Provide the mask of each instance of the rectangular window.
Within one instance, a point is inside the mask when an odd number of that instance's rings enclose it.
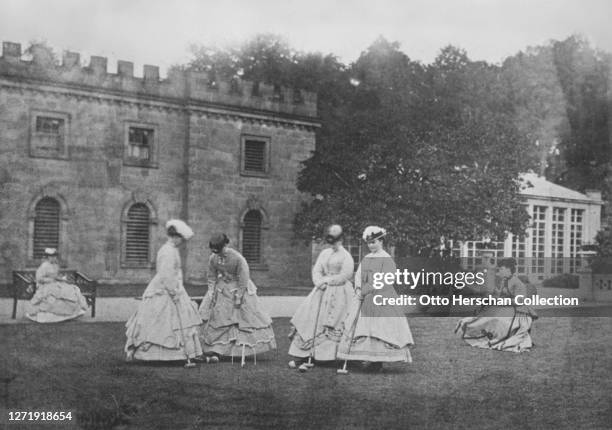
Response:
[[[551,273],[556,274],[564,273],[563,261],[564,253],[564,238],[565,216],[565,208],[554,207],[552,215],[553,216],[552,223],[551,265]]]
[[[518,235],[514,235],[512,239],[512,243],[511,256],[515,259],[517,264],[516,269],[518,274],[526,274],[527,268],[525,262],[526,251],[525,241],[526,243],[525,237],[519,237]]]
[[[573,273],[580,268],[580,257],[578,253],[581,251],[583,230],[583,218],[584,210],[580,209],[571,209],[570,218],[570,273]]]
[[[261,141],[246,140],[245,143],[244,155],[245,153],[244,162],[244,171],[258,172],[265,173],[265,151],[266,143]]]
[[[32,112],[32,118],[30,140],[30,156],[34,157],[67,159],[68,155],[67,134],[69,115],[60,113]]]
[[[492,257],[496,263],[498,259],[503,258],[504,254],[504,242],[467,241],[456,245],[453,249],[453,253],[461,256],[462,267],[466,270],[478,270],[485,263],[483,260],[483,254],[493,254]],[[465,254],[461,255],[462,248],[465,250]]]
[[[149,128],[135,127],[130,126],[128,128],[126,164],[141,166],[149,166],[153,162],[152,158],[155,133],[154,129]]]
[[[511,256],[515,259],[517,264],[516,269],[517,273],[522,274],[528,274],[529,267],[526,262],[526,241],[528,234],[526,231],[525,236],[521,237],[516,234],[512,236],[511,247]],[[525,205],[520,205],[522,209],[527,212],[529,207]]]
[[[155,130],[135,127],[130,127],[129,130],[128,153],[128,157],[135,158],[135,159],[149,161],[150,159],[150,155],[153,142],[154,132]]]
[[[43,116],[36,116],[36,132],[38,133],[45,134],[56,139],[58,139],[62,137],[64,133],[64,120],[60,118],[56,118]]]
[[[534,206],[533,209],[532,222],[533,220],[532,229],[532,259],[531,272],[537,275],[539,279],[543,279],[545,271],[545,243],[546,221],[546,215],[547,207],[543,206]]]
[[[157,166],[158,135],[156,126],[144,123],[126,122],[125,128],[124,159],[124,165],[139,167],[156,168]]]
[[[269,150],[270,142],[269,138],[265,138],[248,136],[242,136],[241,161],[241,174],[247,176],[255,176],[266,177],[269,173]]]

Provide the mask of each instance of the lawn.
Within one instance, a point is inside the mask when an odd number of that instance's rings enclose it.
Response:
[[[8,411],[72,411],[72,423],[32,425],[28,428],[194,429],[199,428],[410,428],[595,429],[612,428],[612,318],[586,318],[544,317],[536,322],[533,335],[537,346],[533,351],[519,355],[471,348],[452,334],[457,319],[420,317],[409,319],[417,345],[413,349],[413,364],[389,364],[382,374],[366,374],[354,370],[348,375],[336,375],[334,367],[316,367],[309,373],[301,374],[287,368],[288,319],[275,319],[274,326],[280,350],[258,357],[256,367],[251,362],[244,368],[229,362],[186,369],[180,364],[126,364],[123,360],[124,329],[122,324],[69,322],[55,325],[16,324],[0,326],[2,374],[13,374],[16,378],[8,385],[8,397],[4,399],[2,424],[7,424]],[[13,421],[7,428],[19,428]]]

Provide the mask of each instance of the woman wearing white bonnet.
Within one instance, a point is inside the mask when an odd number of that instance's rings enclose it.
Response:
[[[56,248],[46,248],[44,251],[44,259],[42,263],[36,271],[36,281],[37,289],[29,304],[26,315],[31,320],[42,323],[58,322],[73,319],[79,317],[85,313],[87,309],[87,303],[85,298],[81,293],[79,288],[75,285],[67,282],[66,278],[59,275],[58,254]]]
[[[310,293],[297,309],[291,321],[292,329],[290,335],[292,341],[288,354],[294,358],[289,363],[289,367],[304,371],[313,366],[313,361],[332,361],[336,359],[338,346],[344,327],[344,322],[353,294],[352,280],[354,268],[354,261],[351,255],[342,245],[343,233],[341,226],[332,224],[328,229],[325,241],[331,246],[320,253],[312,270],[312,279],[314,287]]]
[[[158,250],[156,262],[156,274],[147,286],[137,311],[128,321],[126,325],[127,340],[125,350],[128,360],[165,361],[182,360],[187,359],[188,364],[192,358],[201,355],[202,351],[196,330],[201,322],[196,306],[185,291],[183,284],[180,254],[178,248],[194,235],[192,230],[183,220],[173,219],[166,223],[167,242]]]
[[[368,226],[363,233],[363,240],[367,243],[370,253],[364,257],[355,275],[355,286],[356,300],[350,313],[345,322],[345,329],[339,349],[338,358],[342,360],[356,360],[365,362],[365,370],[376,371],[382,370],[382,362],[412,362],[409,346],[414,344],[410,328],[401,307],[388,305],[384,306],[375,305],[374,295],[380,295],[386,298],[398,298],[392,284],[384,284],[381,289],[374,288],[373,278],[375,273],[383,274],[390,273],[396,274],[396,266],[392,258],[383,248],[384,243],[387,233],[385,229],[377,226]]]

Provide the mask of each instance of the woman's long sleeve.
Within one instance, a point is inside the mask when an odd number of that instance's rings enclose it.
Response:
[[[246,291],[248,287],[248,283],[250,279],[250,272],[248,264],[246,260],[242,255],[238,255],[239,259],[237,267],[238,287],[239,285],[240,294],[242,294]]]
[[[176,270],[177,266],[174,255],[173,255],[168,248],[160,250],[158,254],[156,263],[158,278],[161,285],[164,289],[171,293],[177,293],[179,281]]]
[[[356,292],[357,290],[361,291],[362,285],[362,267],[361,263],[360,263],[356,272],[355,275],[354,284]]]
[[[313,284],[317,287],[327,282],[327,277],[325,272],[324,263],[328,257],[328,253],[324,249],[319,255],[314,266],[312,270],[312,278]]]
[[[248,287],[250,279],[250,272],[249,268],[248,263],[244,257],[240,254],[236,253],[238,259],[236,269],[236,273],[238,285],[238,289],[234,293],[234,304],[236,307],[240,307],[244,299],[244,295],[247,294]]]
[[[214,290],[218,276],[218,272],[217,271],[216,266],[214,263],[215,254],[212,254],[209,259],[208,269],[207,273],[207,277],[208,291],[211,292]]]

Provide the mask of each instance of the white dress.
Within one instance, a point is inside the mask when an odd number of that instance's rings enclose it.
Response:
[[[45,323],[57,322],[77,318],[84,314],[88,307],[85,297],[81,293],[79,288],[75,285],[62,281],[57,280],[59,273],[59,266],[48,261],[44,261],[36,272],[36,277],[37,289],[29,304],[26,314],[28,318],[36,322]]]
[[[178,250],[169,240],[158,252],[156,263],[157,273],[150,282],[145,291],[136,313],[132,315],[126,324],[126,333],[127,339],[125,350],[128,359],[133,359],[150,361],[181,360],[201,355],[202,351],[197,332],[198,327],[202,322],[195,305],[186,292],[183,285],[180,256]],[[178,298],[177,303],[173,300],[171,293]]]
[[[386,251],[382,250],[375,253],[368,254],[362,261],[355,276],[356,295],[345,323],[345,328],[338,352],[338,359],[378,362],[412,361],[409,346],[414,343],[409,325],[401,307],[389,306],[378,306],[374,304],[373,298],[376,293],[389,298],[398,298],[392,285],[387,285],[378,290],[373,287],[373,273],[396,273],[396,266],[391,257]]]
[[[347,313],[354,294],[351,280],[353,276],[354,262],[350,253],[342,246],[336,251],[330,248],[324,250],[320,253],[315,265],[312,270],[312,279],[315,287],[300,305],[291,320],[292,329],[289,336],[292,341],[289,350],[289,355],[302,358],[312,355],[315,360],[326,361],[335,360],[339,343],[344,330]],[[325,283],[329,286],[323,291],[316,287]]]

